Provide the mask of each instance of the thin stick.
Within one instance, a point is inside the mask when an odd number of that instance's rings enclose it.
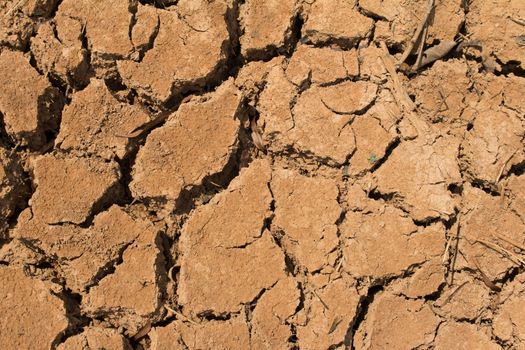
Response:
[[[497,233],[492,233],[493,236],[498,238],[506,242],[523,251],[525,251],[525,245],[524,245],[517,243],[502,235]]]
[[[415,44],[421,36],[422,32],[426,25],[434,7],[434,0],[429,0],[427,11],[425,15],[419,25],[416,31],[410,41],[406,49],[397,64],[399,67],[406,60],[412,51],[414,47]]]
[[[501,291],[501,288],[500,288],[493,283],[490,279],[482,270],[474,257],[472,257],[472,261],[476,267],[480,275],[482,280],[486,286],[490,289],[494,291],[499,292]]]
[[[498,174],[498,175],[495,180],[495,183],[497,183],[499,182],[508,163],[514,156],[517,152],[517,148],[507,159],[503,164]]]
[[[383,41],[379,43],[384,54],[381,57],[385,68],[390,76],[393,87],[393,94],[397,104],[405,113],[404,114],[409,121],[414,127],[417,130],[418,136],[425,135],[429,138],[432,137],[430,131],[430,126],[415,113],[416,107],[414,103],[410,98],[406,90],[400,80],[395,67],[392,57],[388,51],[387,45]]]
[[[391,56],[388,51],[386,44],[381,41],[380,45],[383,51],[382,59],[385,67],[391,78],[394,86],[395,92],[395,96],[398,101],[400,105],[409,111],[413,111],[417,108],[404,89],[400,81],[396,70]]]
[[[525,21],[521,19],[510,17],[512,16],[508,16],[508,20],[509,19],[517,24],[524,26],[525,26]]]
[[[452,241],[454,237],[452,235],[448,238],[447,242],[443,256],[442,261],[443,265],[445,263],[449,256],[449,251]]]
[[[441,307],[442,307],[448,303],[457,292],[467,284],[469,283],[469,281],[465,281],[457,287],[444,301],[443,303],[438,306]]]
[[[515,254],[500,246],[496,244],[483,240],[477,239],[476,241],[496,251],[505,256],[511,260],[516,260],[513,262],[518,262],[524,266],[525,266],[525,261],[519,257]]]
[[[18,9],[22,4],[23,6],[23,2],[24,4],[26,0],[21,0],[17,3],[8,11],[6,13],[4,16],[4,17],[8,17],[11,13]]]
[[[168,306],[164,305],[164,309],[165,308],[169,311],[173,313],[183,319],[195,325],[198,325],[198,323],[192,320],[186,316],[184,315],[180,312],[175,310]]]
[[[451,260],[449,267],[451,275],[450,281],[450,285],[453,285],[454,281],[455,267],[459,250],[460,229],[461,223],[460,218],[461,220],[461,213],[458,213],[457,220],[457,224],[456,235],[455,239],[456,239],[454,250],[454,254],[452,255]]]
[[[312,293],[317,297],[323,306],[326,310],[329,310],[329,308],[327,304],[323,301],[316,291],[312,289]]]
[[[425,26],[424,30],[423,31],[418,50],[418,55],[416,61],[416,62],[412,68],[413,72],[414,71],[418,70],[421,66],[422,58],[423,60],[423,55],[424,47],[428,31],[428,26]]]

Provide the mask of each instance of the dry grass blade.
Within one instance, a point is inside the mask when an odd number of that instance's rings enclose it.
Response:
[[[491,234],[495,237],[500,239],[506,242],[523,251],[525,251],[525,245],[517,243],[506,237],[502,235],[497,233],[496,233]]]
[[[471,259],[476,267],[476,268],[479,273],[482,280],[487,287],[492,290],[496,292],[500,292],[501,290],[501,288],[495,285],[482,270],[477,262],[478,261],[474,258]]]
[[[459,251],[460,227],[461,229],[461,213],[458,213],[457,220],[457,224],[455,237],[453,239],[455,238],[455,244],[453,253],[451,257],[449,268],[450,274],[450,285],[453,285],[454,281],[455,273],[455,267]]]
[[[338,317],[335,317],[329,330],[328,333],[329,334],[333,333],[337,328],[340,323],[342,322],[342,318]]]
[[[324,302],[315,290],[312,290],[312,292],[318,299],[326,310],[330,310],[329,309],[328,305]]]
[[[8,10],[4,16],[4,18],[9,16],[9,15],[15,11],[24,4],[27,0],[21,0],[13,6],[10,10]]]
[[[168,271],[168,277],[172,282],[176,283],[175,279],[173,277],[173,271],[175,267],[175,265],[171,267]]]
[[[251,134],[253,142],[258,149],[262,151],[266,150],[262,136],[262,132],[260,130],[255,120],[253,118],[250,122],[250,126],[252,131]]]
[[[415,111],[416,107],[413,102],[410,98],[400,81],[392,59],[392,57],[389,53],[385,43],[381,42],[380,44],[383,51],[382,59],[385,67],[391,78],[394,86],[394,90],[395,96],[401,106],[405,109],[409,111]]]
[[[157,115],[155,118],[148,122],[135,128],[128,133],[126,134],[116,134],[115,136],[119,137],[128,138],[135,138],[140,136],[144,133],[163,123],[169,116],[172,113],[168,111],[164,111]]]
[[[517,24],[524,26],[525,26],[525,20],[523,20],[518,18],[514,18],[511,16],[506,17]]]
[[[147,335],[150,331],[152,327],[151,321],[148,320],[146,324],[131,338],[136,341],[142,338]]]
[[[452,235],[448,238],[447,243],[444,252],[442,260],[442,263],[445,264],[445,263],[448,259],[449,255],[449,251],[452,241],[455,238]]]
[[[421,35],[428,23],[428,20],[433,10],[434,6],[434,0],[429,0],[428,5],[427,11],[421,21],[416,31],[410,41],[407,47],[403,53],[397,64],[398,66],[405,62],[405,61],[411,53],[416,43],[423,36]]]
[[[418,70],[421,65],[423,59],[424,49],[426,39],[428,31],[428,26],[425,26],[423,32],[419,45],[418,49],[418,53],[417,57],[416,62],[412,68],[413,71]]]
[[[169,311],[171,312],[180,318],[192,324],[197,325],[198,323],[192,320],[186,316],[181,313],[182,312],[177,311],[170,307],[166,305],[164,305],[164,308]]]
[[[525,266],[525,261],[519,257],[515,254],[504,248],[498,245],[484,240],[479,239],[476,241],[498,252],[504,256],[508,257],[507,258],[515,263],[518,263],[524,266]]]
[[[438,306],[441,307],[442,307],[447,304],[451,300],[453,296],[459,292],[463,287],[469,283],[469,281],[465,281],[457,287],[454,291],[450,293],[446,299]]]
[[[417,131],[418,135],[424,135],[429,138],[431,137],[430,126],[415,113],[416,107],[400,80],[391,55],[390,54],[385,43],[381,41],[380,45],[384,54],[380,56],[386,69],[391,78],[393,87],[393,94],[397,104],[405,113],[406,118],[407,118]]]
[[[500,180],[506,167],[509,162],[514,156],[517,152],[518,150],[516,149],[506,160],[503,164],[495,180],[495,181],[497,184]]]
[[[422,59],[417,66],[417,62],[414,69],[416,70],[429,64],[435,61],[440,59],[449,53],[457,44],[455,41],[445,41],[440,41],[440,43],[431,47],[424,51],[423,56],[422,54]]]

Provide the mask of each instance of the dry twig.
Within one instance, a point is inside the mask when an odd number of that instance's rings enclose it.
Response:
[[[525,26],[525,20],[523,20],[518,18],[514,18],[511,16],[506,17],[517,24],[524,26]]]
[[[455,266],[456,264],[457,258],[459,251],[460,227],[461,229],[461,213],[458,213],[457,218],[456,236],[452,239],[455,239],[455,244],[453,254],[451,257],[449,268],[450,274],[450,285],[453,285],[454,281]]]
[[[495,285],[490,279],[482,270],[474,257],[472,257],[472,261],[474,264],[484,284],[490,289],[496,292],[500,292],[501,290],[501,288]]]
[[[422,62],[424,53],[424,48],[427,35],[428,31],[428,26],[425,26],[422,35],[419,45],[418,49],[418,53],[417,57],[416,62],[412,68],[413,72],[414,71],[418,69],[422,66]]]
[[[499,245],[490,242],[485,240],[477,239],[476,241],[498,252],[504,256],[508,257],[507,258],[515,263],[518,263],[524,266],[525,266],[525,261],[521,258],[519,257],[515,254],[504,248]]]
[[[500,180],[506,167],[508,163],[513,157],[517,152],[518,150],[516,149],[506,160],[503,164],[495,180],[495,183],[498,183]]]
[[[198,323],[189,318],[180,312],[166,305],[164,305],[164,308],[171,312],[182,319],[192,324],[197,325]]]
[[[10,10],[8,10],[4,16],[4,17],[8,17],[9,15],[15,11],[24,4],[27,0],[21,0],[13,6]]]
[[[525,251],[525,245],[517,243],[508,238],[501,234],[496,233],[492,233],[493,236],[510,244],[519,249],[523,251]]]
[[[421,34],[428,23],[428,20],[433,10],[434,6],[434,0],[429,0],[428,5],[427,11],[425,15],[419,25],[409,43],[407,47],[403,53],[397,64],[398,66],[402,64],[408,57],[411,53],[416,43],[422,36]]]

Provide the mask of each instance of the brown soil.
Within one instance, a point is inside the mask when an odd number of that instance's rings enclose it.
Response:
[[[521,0],[211,0],[3,0],[0,5],[0,335],[0,349],[115,350],[232,349],[525,349],[525,28],[525,3]],[[433,52],[453,42],[454,49],[435,56]]]

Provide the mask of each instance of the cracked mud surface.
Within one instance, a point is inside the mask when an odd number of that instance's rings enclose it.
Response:
[[[411,40],[426,12],[428,1],[384,0],[177,0],[4,0],[0,5],[0,301],[0,349],[114,350],[287,349],[525,349],[525,102],[525,4],[520,0],[436,0],[420,43]],[[418,49],[453,40],[464,42],[438,60],[416,71],[407,67],[415,63]],[[396,68],[395,64],[410,45],[416,45],[406,63]]]

